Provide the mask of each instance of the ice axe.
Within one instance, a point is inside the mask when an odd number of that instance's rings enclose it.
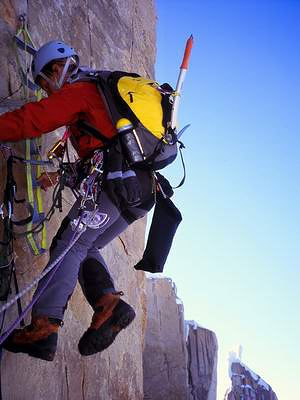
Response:
[[[191,35],[187,40],[183,58],[180,68],[180,70],[177,82],[176,89],[175,93],[176,93],[172,109],[171,116],[171,128],[175,130],[176,130],[177,118],[178,110],[180,99],[182,88],[186,73],[188,69],[189,61],[193,44],[193,35]],[[187,128],[185,127],[181,130],[181,134]]]

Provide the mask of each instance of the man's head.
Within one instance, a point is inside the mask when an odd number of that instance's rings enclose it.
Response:
[[[49,94],[61,88],[69,75],[75,73],[78,67],[79,61],[79,57],[73,48],[60,41],[51,41],[42,46],[36,53],[33,59],[32,66],[32,73],[34,81],[40,86]]]

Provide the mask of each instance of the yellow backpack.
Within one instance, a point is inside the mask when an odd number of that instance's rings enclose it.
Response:
[[[177,136],[171,128],[171,113],[175,92],[169,84],[164,84],[160,85],[154,81],[136,74],[118,71],[97,71],[97,77],[98,87],[107,106],[109,113],[114,124],[122,118],[128,119],[132,124],[136,134],[143,153],[143,161],[136,163],[144,167],[145,166],[155,170],[161,169],[173,162],[177,155]]]

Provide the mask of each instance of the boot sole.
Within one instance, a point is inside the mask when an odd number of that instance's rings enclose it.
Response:
[[[3,344],[3,348],[8,351],[15,353],[23,353],[27,354],[32,357],[41,359],[47,361],[53,361],[55,355],[56,349],[57,338],[57,334],[51,334],[47,339],[38,341],[36,343],[26,344],[17,344],[9,341],[9,337]],[[49,345],[49,340],[53,342],[53,347],[45,347],[45,345]]]
[[[89,329],[85,332],[79,342],[78,347],[80,354],[84,356],[92,355],[102,351],[109,347],[114,341],[119,332],[129,326],[136,316],[135,312],[131,306],[121,300],[117,306],[115,311],[111,317],[97,330]]]

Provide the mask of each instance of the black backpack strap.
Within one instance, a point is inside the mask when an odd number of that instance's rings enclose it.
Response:
[[[83,120],[79,120],[77,123],[77,126],[80,131],[88,134],[103,142],[105,146],[106,145],[109,145],[112,141],[112,139],[110,139],[105,136],[97,129],[94,126]]]
[[[171,188],[176,189],[180,187],[184,184],[186,177],[186,169],[184,160],[182,152],[182,148],[183,149],[185,148],[184,144],[180,141],[178,139],[179,147],[179,151],[183,168],[184,175],[183,176],[183,177],[178,185],[174,187]]]
[[[99,72],[98,77],[98,87],[104,101],[106,105],[111,118],[114,124],[122,117],[128,118],[132,123],[134,127],[137,127],[139,121],[138,119],[130,108],[120,95],[118,89],[118,83],[121,78],[125,76],[136,78],[140,77],[139,74],[120,71],[113,71],[108,74],[106,70],[105,72]]]
[[[174,93],[174,89],[167,83],[165,83],[160,86],[161,90],[160,89],[161,97],[161,104],[163,111],[163,119],[162,123],[165,129],[165,132],[169,131],[168,130],[169,125],[171,121],[172,107],[173,104],[170,100],[170,95]]]

